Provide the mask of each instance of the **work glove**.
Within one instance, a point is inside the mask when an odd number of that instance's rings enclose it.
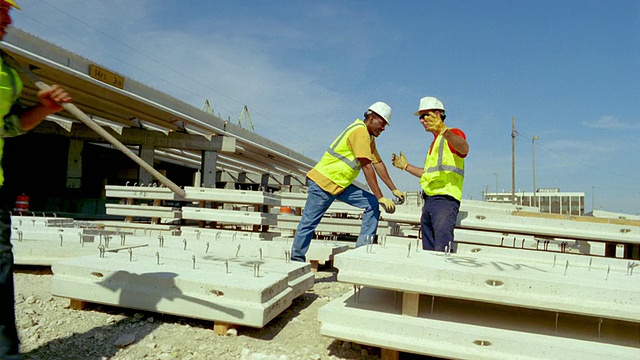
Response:
[[[378,199],[380,204],[382,205],[386,212],[391,214],[395,212],[395,206],[394,202],[390,199],[385,197],[381,197],[383,198]]]
[[[403,192],[397,189],[396,190],[392,190],[393,195],[397,197],[398,199],[397,203],[399,204],[403,204],[404,203],[406,198],[406,194]]]
[[[435,133],[439,135],[443,134],[448,128],[444,123],[439,116],[432,112],[428,114],[425,118],[426,124],[426,130]]]
[[[404,171],[407,168],[408,164],[406,158],[402,152],[401,151],[399,156],[394,153],[392,153],[392,164],[396,167]]]

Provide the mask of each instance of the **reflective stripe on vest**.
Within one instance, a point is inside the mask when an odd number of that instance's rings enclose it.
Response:
[[[349,134],[350,134],[352,130],[359,126],[365,126],[363,122],[357,123],[359,122],[355,122],[345,129],[328,149],[327,153],[337,158],[348,165],[351,169],[356,170],[360,170],[361,166],[359,161],[356,159],[352,160],[336,152],[335,150],[342,140],[344,138]]]
[[[341,187],[345,188],[353,182],[359,174],[361,169],[361,165],[352,150],[348,147],[347,142],[348,137],[353,131],[359,127],[367,127],[362,120],[357,119],[354,123],[347,127],[334,141],[325,153],[320,161],[314,168],[330,180]]]
[[[10,111],[13,105],[22,92],[23,83],[15,70],[11,66],[6,63],[5,58],[6,54],[0,51],[0,58],[2,61],[0,64],[0,132],[3,132],[0,135],[0,158],[2,157],[4,142],[3,136],[4,132],[4,118]],[[4,174],[0,166],[0,187],[4,181]]]
[[[437,156],[433,156],[426,155],[424,167],[425,171],[420,180],[421,187],[427,195],[449,195],[461,201],[464,176],[464,159],[452,152],[449,148],[448,143],[442,136],[438,136],[435,141],[432,151],[437,151]]]

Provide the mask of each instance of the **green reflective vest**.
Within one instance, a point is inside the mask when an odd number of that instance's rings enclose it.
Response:
[[[347,144],[347,139],[350,134],[359,127],[366,127],[365,123],[361,120],[357,119],[338,136],[324,154],[320,161],[314,168],[319,172],[336,184],[344,188],[350,185],[356,179],[360,172],[361,166],[353,151]]]
[[[0,58],[0,129],[4,129],[5,124],[4,119],[10,111],[13,105],[19,97],[22,90],[23,84],[15,69],[6,64],[2,58]],[[4,140],[2,136],[0,136],[0,160],[2,157],[4,145]],[[1,166],[0,169],[0,187],[4,182],[4,176]]]
[[[420,180],[420,184],[426,195],[448,195],[460,201],[462,197],[463,184],[464,180],[464,159],[452,152],[443,136],[439,135],[435,140],[431,150],[431,154],[427,153],[424,165],[424,172]]]

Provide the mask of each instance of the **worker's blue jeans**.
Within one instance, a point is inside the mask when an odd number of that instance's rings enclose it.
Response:
[[[325,191],[314,182],[309,179],[308,193],[306,202],[301,219],[297,228],[291,251],[291,260],[304,262],[306,259],[305,255],[307,252],[316,228],[327,210],[336,199],[356,207],[364,210],[361,230],[356,242],[356,247],[362,246],[367,244],[367,236],[376,234],[380,214],[379,203],[376,197],[372,194],[354,185],[349,185],[344,191],[337,195],[333,195]]]
[[[454,240],[454,230],[456,223],[459,210],[460,202],[452,197],[444,195],[427,196],[423,194],[424,203],[422,211],[421,222],[422,242],[424,250],[441,251],[448,249],[453,252]]]
[[[0,206],[0,359],[7,360],[20,359],[19,350],[19,340],[15,323],[15,307],[13,274],[14,266],[12,247],[10,240],[11,232],[11,223],[10,212],[6,207]]]

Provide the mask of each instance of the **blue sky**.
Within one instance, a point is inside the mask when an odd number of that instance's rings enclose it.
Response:
[[[381,99],[393,107],[391,125],[378,139],[378,147],[398,188],[408,191],[419,191],[418,179],[391,167],[391,153],[403,151],[411,164],[421,165],[431,139],[413,115],[422,96],[437,96],[446,104],[448,126],[461,128],[466,134],[471,148],[466,164],[464,198],[480,200],[485,189],[511,192],[511,118],[516,118],[516,192],[533,190],[533,136],[541,137],[535,141],[536,186],[586,193],[586,210],[597,209],[634,214],[640,213],[640,160],[638,140],[640,129],[640,0],[491,1],[280,1],[58,0],[18,1],[23,11],[13,11],[14,25],[117,72],[199,107],[208,99],[217,115],[236,121],[244,105],[248,105],[256,132],[317,160],[328,144],[372,103]]]

